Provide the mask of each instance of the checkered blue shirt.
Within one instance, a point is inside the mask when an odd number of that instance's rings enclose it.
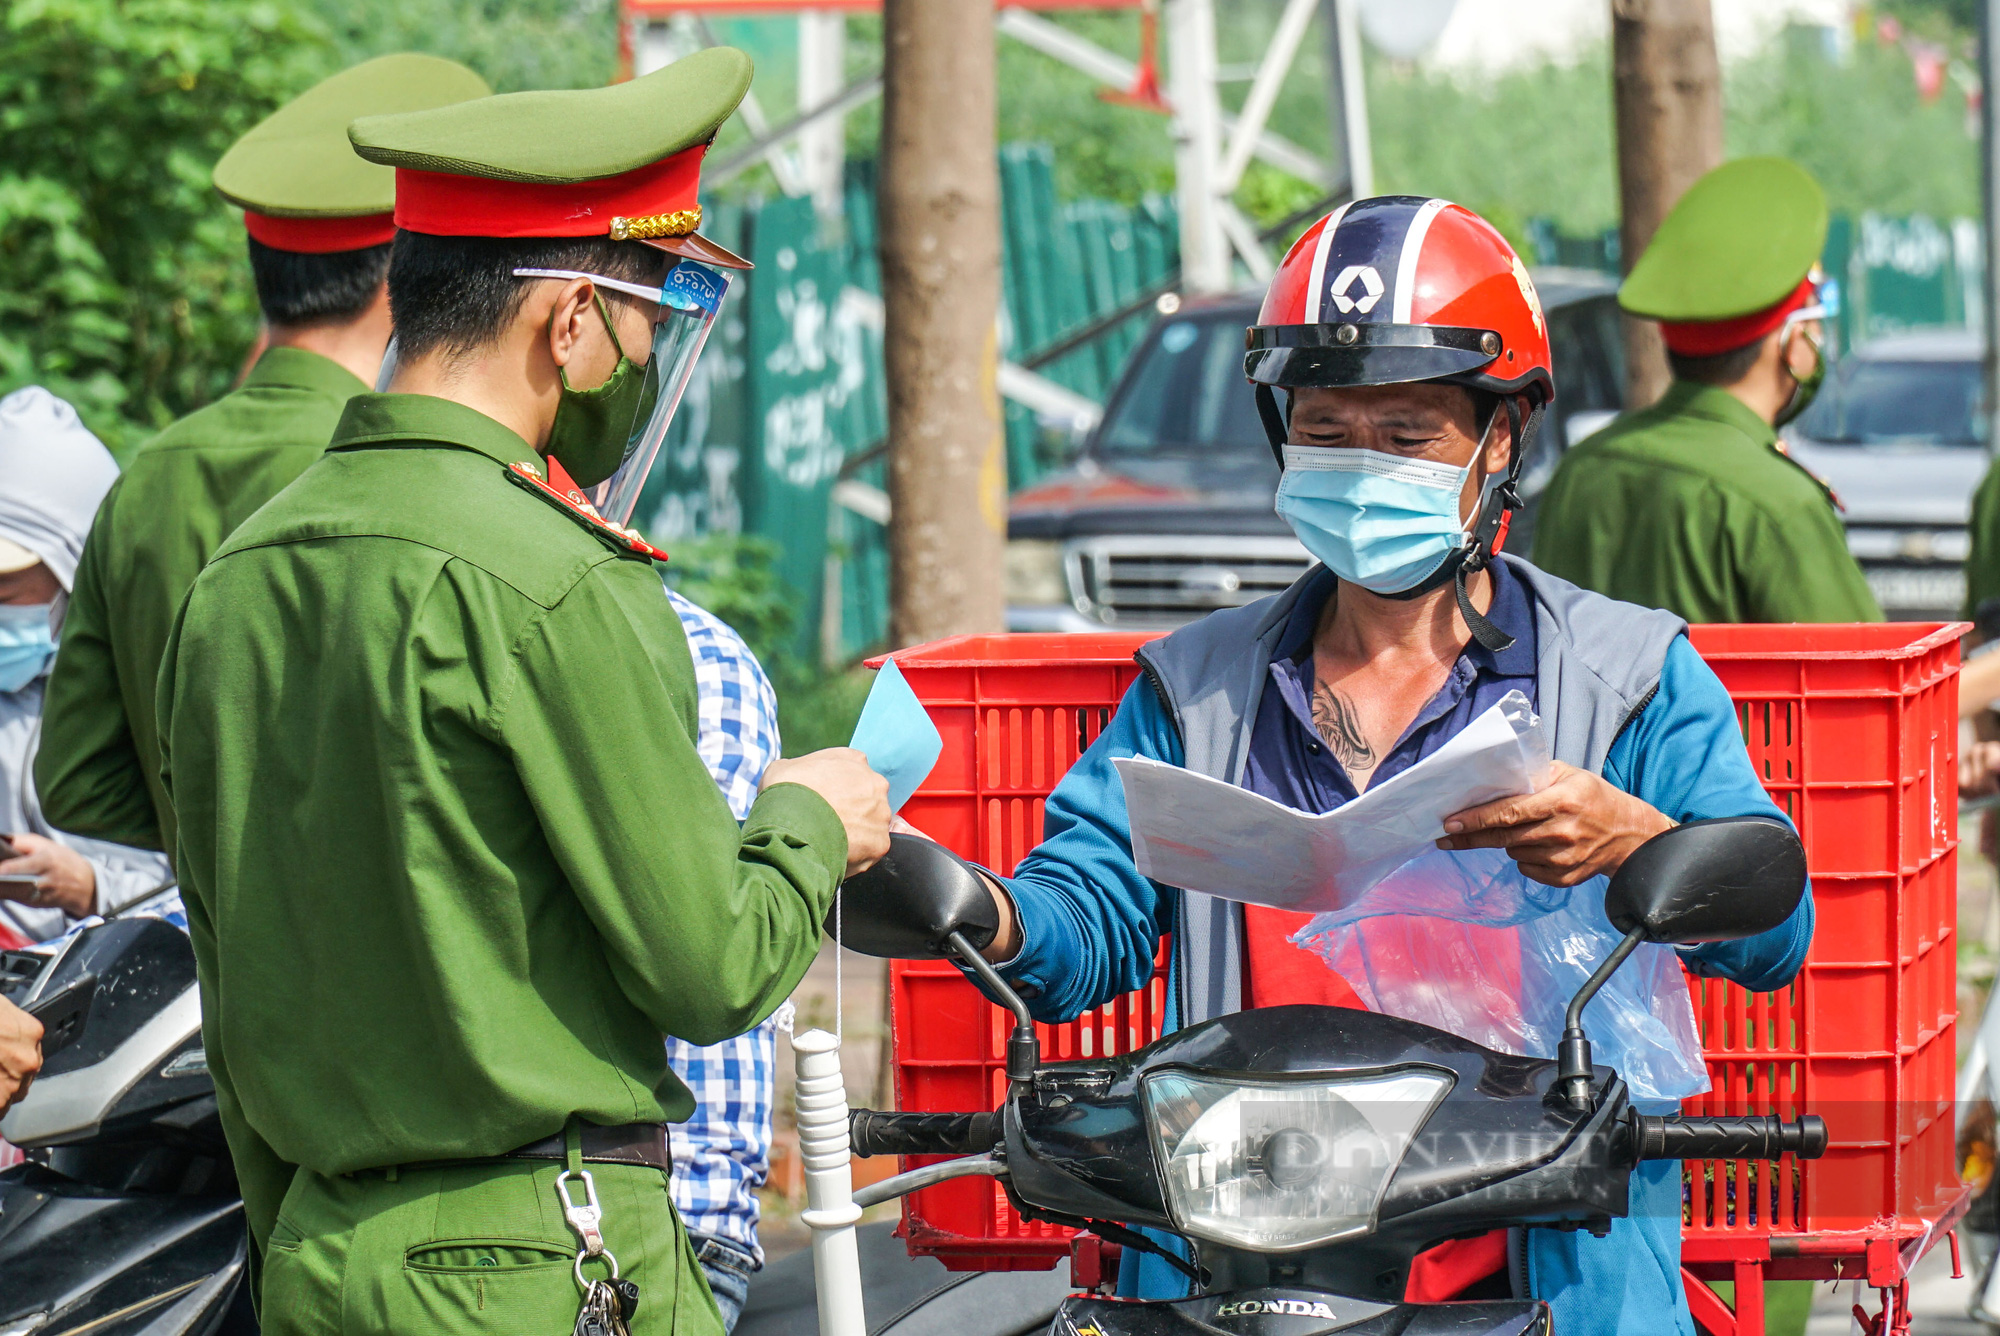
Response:
[[[776,1021],[769,1018],[746,1035],[704,1048],[670,1037],[666,1042],[670,1066],[693,1094],[696,1108],[688,1122],[669,1125],[675,1166],[671,1196],[689,1233],[722,1239],[764,1260],[756,1238],[760,1207],[754,1190],[768,1178],[775,1087]],[[767,764],[780,756],[775,693],[759,662],[734,630],[670,588],[666,592],[687,634],[697,682],[698,751],[739,821],[747,816]]]

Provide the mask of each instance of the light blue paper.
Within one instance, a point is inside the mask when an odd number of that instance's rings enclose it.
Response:
[[[890,810],[898,812],[935,766],[944,745],[940,733],[893,660],[886,662],[875,680],[854,731],[851,746],[865,753],[871,768],[890,782]]]

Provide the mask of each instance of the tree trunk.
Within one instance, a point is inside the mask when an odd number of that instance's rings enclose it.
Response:
[[[995,34],[991,0],[885,0],[885,72],[879,201],[888,401],[888,470],[891,501],[892,639],[903,646],[948,635],[1004,629],[1005,462],[997,378],[997,317],[1000,277],[999,190],[996,154]]]
[[[1698,177],[1724,160],[1721,85],[1710,0],[1612,0],[1614,91],[1622,217],[1621,240],[1622,268],[1628,273],[1675,202]],[[1627,407],[1650,405],[1663,392],[1671,378],[1656,324],[1624,317]]]

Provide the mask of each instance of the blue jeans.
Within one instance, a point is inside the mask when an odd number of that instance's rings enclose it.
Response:
[[[745,1302],[751,1274],[758,1268],[754,1258],[735,1244],[713,1236],[691,1234],[698,1261],[704,1272],[721,1317],[725,1331],[733,1331]]]

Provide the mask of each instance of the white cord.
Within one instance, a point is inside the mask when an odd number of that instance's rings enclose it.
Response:
[[[836,955],[835,960],[835,1037],[844,1040],[844,1013],[843,960],[843,944],[842,935],[844,926],[842,912],[843,881],[836,889],[834,909]]]

